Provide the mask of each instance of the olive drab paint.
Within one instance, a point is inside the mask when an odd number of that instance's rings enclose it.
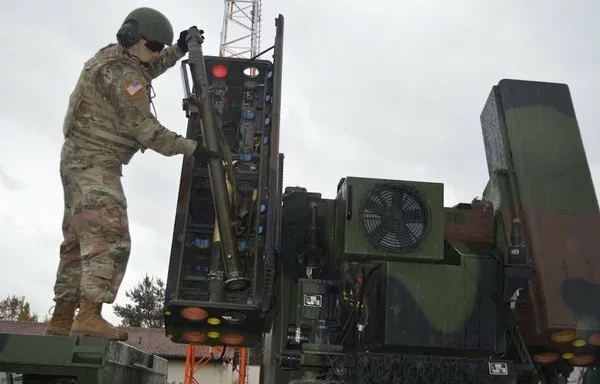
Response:
[[[267,384],[287,384],[309,379],[316,373],[326,372],[342,382],[381,383],[443,382],[448,383],[532,383],[537,374],[554,383],[559,373],[567,377],[575,365],[588,364],[600,351],[600,258],[595,256],[600,246],[600,217],[591,175],[567,85],[531,81],[503,80],[493,88],[481,114],[481,123],[489,176],[481,198],[449,208],[443,206],[443,183],[347,177],[339,181],[336,196],[332,199],[300,187],[286,188],[283,198],[281,276],[276,313],[270,345],[280,362],[268,364]],[[573,339],[556,341],[571,333]]]
[[[522,221],[525,229],[528,255],[535,269],[530,287],[524,294],[530,305],[518,311],[523,334],[528,344],[543,344],[551,342],[550,336],[552,332],[571,329],[577,330],[578,338],[586,339],[590,332],[600,330],[600,308],[597,303],[600,292],[600,259],[597,255],[600,244],[600,212],[583,142],[568,86],[564,84],[513,80],[503,80],[492,89],[481,116],[490,181],[485,194],[490,196],[497,208],[500,222],[506,224],[516,217]],[[507,231],[501,226],[498,230],[502,235]],[[569,349],[568,345],[557,347]]]
[[[114,384],[118,383],[141,384],[165,384],[167,380],[168,366],[167,360],[161,357],[145,353],[140,350],[125,343],[101,338],[48,336],[9,334],[0,334],[0,379],[3,372],[23,375],[23,381],[15,381],[15,383],[59,383]]]
[[[125,47],[129,47],[136,43],[141,38],[143,38],[170,46],[172,45],[174,34],[172,26],[166,16],[159,11],[155,9],[147,7],[140,7],[130,12],[125,18],[117,34],[117,38],[120,44]]]

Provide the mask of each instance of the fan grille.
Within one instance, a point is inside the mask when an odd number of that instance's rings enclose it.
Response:
[[[387,185],[375,189],[367,195],[361,213],[362,224],[368,239],[376,248],[398,252],[408,252],[420,246],[424,239],[429,219],[429,211],[424,200],[418,192],[410,187],[399,185]]]

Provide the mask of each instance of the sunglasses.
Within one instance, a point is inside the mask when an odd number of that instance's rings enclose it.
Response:
[[[163,50],[165,45],[162,43],[161,43],[154,41],[148,41],[144,43],[146,47],[153,52],[159,53]]]

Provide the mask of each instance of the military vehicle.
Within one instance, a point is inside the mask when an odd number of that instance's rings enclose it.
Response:
[[[347,177],[339,181],[336,198],[326,199],[303,188],[286,188],[282,201],[282,250],[278,258],[279,298],[275,310],[276,316],[269,344],[278,364],[265,360],[265,383],[600,383],[598,366],[600,346],[600,260],[597,256],[600,226],[598,205],[568,86],[564,84],[502,79],[492,90],[480,116],[490,178],[480,198],[451,207],[443,207],[443,183]]]
[[[600,381],[597,371],[600,343],[600,258],[596,257],[600,212],[568,86],[564,84],[505,79],[493,86],[480,116],[490,179],[476,199],[445,208],[443,183],[405,180],[385,180],[352,175],[338,181],[335,198],[327,199],[302,187],[282,187],[283,155],[278,150],[282,71],[283,17],[278,22],[273,61],[206,57],[204,70],[198,70],[200,59],[190,47],[190,60],[182,66],[189,137],[202,136],[211,149],[226,148],[228,168],[218,174],[213,170],[218,160],[204,168],[184,159],[174,232],[165,307],[166,331],[174,342],[259,347],[263,355],[262,382],[270,384],[343,383],[558,383],[579,375],[589,383]],[[203,90],[212,90],[212,109],[194,99]],[[222,236],[229,229],[234,240]]]
[[[167,379],[168,362],[163,358],[145,353],[123,342],[111,341],[105,339],[85,337],[24,335],[0,334],[0,383],[5,384],[101,384],[132,383],[165,384]]]
[[[338,180],[335,198],[323,198],[321,193],[296,186],[283,188],[283,155],[279,150],[284,18],[277,17],[273,60],[230,58],[202,55],[200,30],[190,34],[190,53],[181,66],[185,96],[182,104],[188,119],[187,138],[200,137],[209,148],[223,152],[224,161],[212,160],[204,167],[187,158],[183,160],[164,305],[165,333],[175,343],[248,347],[262,359],[261,384],[413,383],[488,383],[517,384],[600,383],[600,259],[595,253],[599,246],[600,212],[569,89],[566,84],[506,79],[492,86],[480,117],[489,176],[477,199],[444,207],[444,183],[403,179],[385,180],[355,174]],[[17,367],[27,357],[8,354],[0,349],[0,370]]]

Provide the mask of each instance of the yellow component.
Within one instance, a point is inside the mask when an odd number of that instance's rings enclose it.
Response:
[[[216,318],[209,318],[207,321],[208,323],[212,325],[217,325],[221,323],[220,319]]]
[[[566,360],[573,358],[575,355],[572,353],[564,353],[560,356],[564,359],[568,359]]]
[[[572,342],[573,346],[577,347],[581,347],[586,345],[588,343],[584,340],[576,340]]]
[[[211,338],[218,338],[220,335],[220,333],[215,331],[212,331],[208,332],[208,337]]]
[[[165,311],[165,315],[168,316],[172,315],[171,314],[171,311]]]

